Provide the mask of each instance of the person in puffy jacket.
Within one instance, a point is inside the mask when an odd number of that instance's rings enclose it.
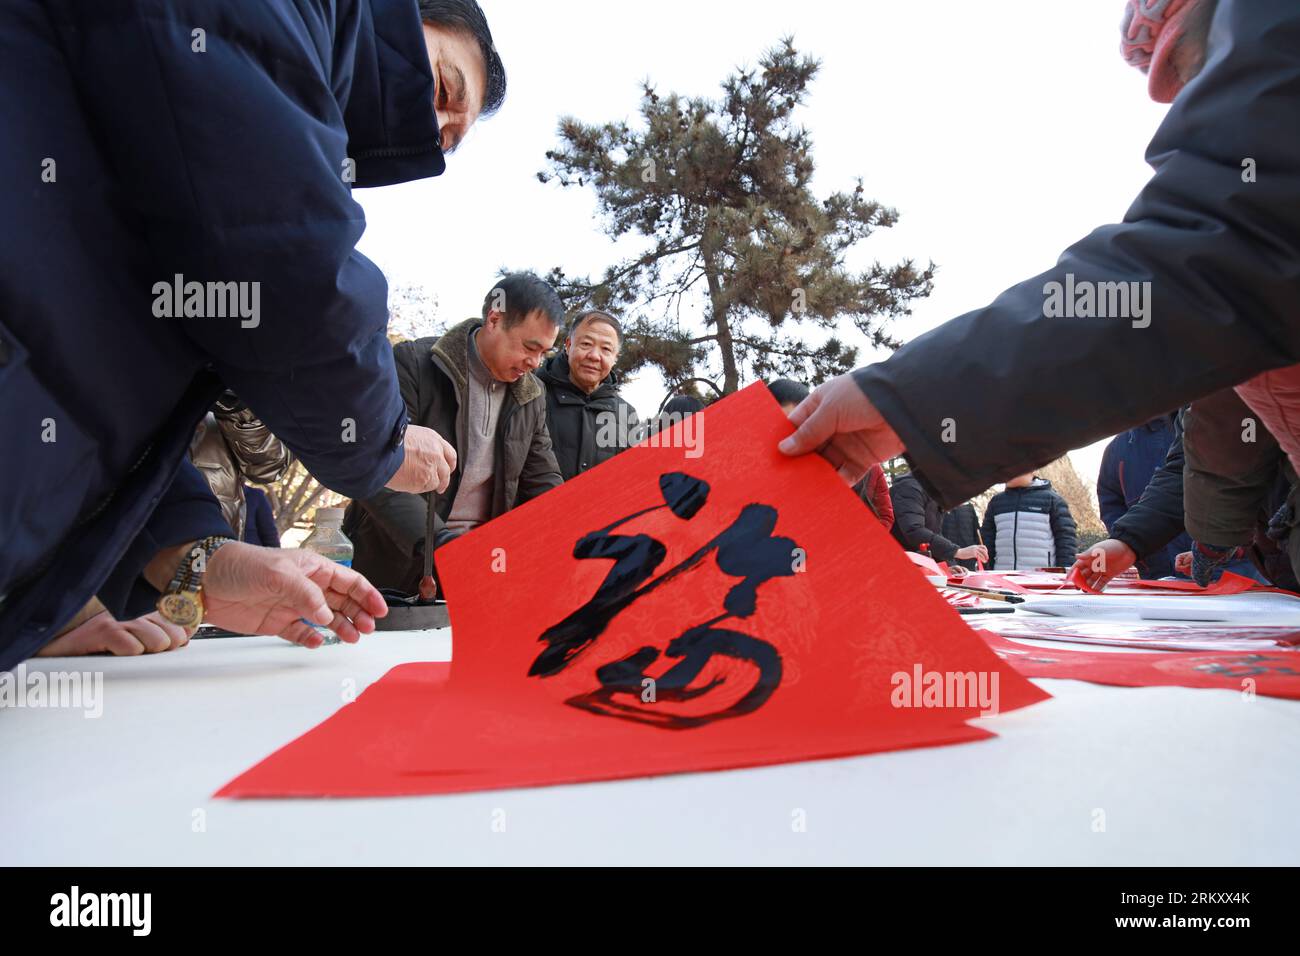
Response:
[[[284,475],[293,460],[283,444],[233,393],[226,392],[198,427],[191,449],[191,459],[208,483],[222,510],[222,515],[239,540],[250,540],[245,532],[250,523],[251,508],[246,494],[245,481],[269,485]],[[263,494],[263,504],[270,510]]]
[[[1020,570],[1053,567],[1068,567],[1074,563],[1077,549],[1076,526],[1067,503],[1052,487],[1049,480],[1026,474],[1006,481],[1006,490],[992,497],[985,511],[982,533],[989,554],[990,570]]]

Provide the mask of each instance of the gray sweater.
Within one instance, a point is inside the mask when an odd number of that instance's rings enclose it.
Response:
[[[462,474],[446,523],[446,528],[459,534],[470,530],[490,519],[493,487],[494,441],[499,415],[504,401],[506,384],[493,377],[479,356],[476,340],[478,333],[476,329],[469,339],[468,358],[469,374],[466,400],[465,433],[460,444],[461,452],[458,464]]]

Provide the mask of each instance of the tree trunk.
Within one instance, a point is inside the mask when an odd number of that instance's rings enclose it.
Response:
[[[728,309],[724,299],[720,281],[711,261],[705,264],[705,273],[708,286],[713,320],[716,326],[718,343],[721,354],[724,375],[723,380],[723,395],[737,392],[739,385],[739,379],[734,350],[734,344],[729,323]]]

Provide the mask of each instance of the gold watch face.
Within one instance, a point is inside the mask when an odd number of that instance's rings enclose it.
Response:
[[[203,610],[202,602],[196,592],[183,591],[164,594],[158,602],[158,611],[168,621],[179,626],[190,628],[196,627],[201,623]]]

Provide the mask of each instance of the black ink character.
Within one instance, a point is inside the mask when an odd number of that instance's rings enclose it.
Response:
[[[690,628],[671,641],[663,652],[666,657],[680,660],[654,681],[656,701],[684,702],[701,697],[725,681],[718,677],[699,687],[690,686],[715,654],[754,664],[759,676],[752,689],[726,709],[708,714],[688,716],[658,712],[639,703],[648,667],[660,658],[660,649],[648,646],[596,670],[600,689],[568,699],[567,704],[593,712],[670,729],[686,729],[753,712],[769,698],[781,681],[782,661],[773,645],[745,633],[715,626],[730,617],[745,618],[756,612],[758,587],[772,578],[794,574],[794,540],[772,536],[778,512],[765,504],[746,504],[732,524],[676,566],[654,577],[668,550],[649,534],[619,535],[611,532],[628,521],[664,507],[683,520],[691,520],[707,502],[708,483],[682,473],[663,474],[658,482],[666,504],[640,510],[578,540],[573,552],[575,558],[613,560],[614,564],[594,595],[581,607],[542,634],[539,639],[547,645],[532,664],[528,675],[546,677],[560,672],[599,637],[615,617],[633,603],[693,567],[715,551],[717,566],[727,575],[741,579],[723,598],[724,613]],[[619,695],[633,695],[635,703],[619,702]]]
[[[1241,678],[1271,674],[1285,676],[1300,676],[1300,672],[1273,659],[1263,655],[1247,655],[1235,660],[1214,662],[1195,665],[1194,670],[1218,676]]]

